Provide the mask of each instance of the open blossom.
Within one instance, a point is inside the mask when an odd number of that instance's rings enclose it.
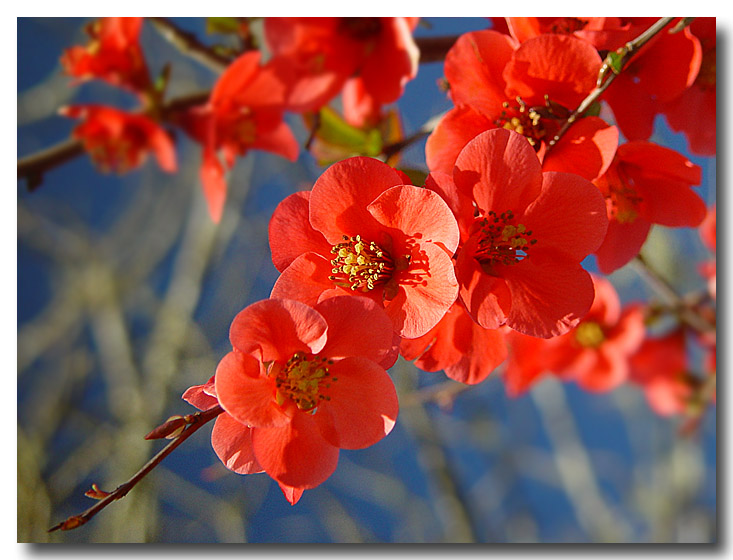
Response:
[[[212,446],[226,467],[241,474],[265,472],[278,482],[290,503],[296,503],[304,490],[314,488],[326,480],[336,469],[340,449],[360,449],[375,444],[392,430],[398,413],[397,397],[392,381],[385,370],[395,362],[397,355],[391,323],[381,308],[368,298],[350,296],[329,299],[311,307],[297,301],[272,299],[260,301],[247,307],[235,317],[229,332],[233,350],[223,358],[209,383],[189,388],[183,398],[203,410],[219,402],[225,412],[217,418],[212,434]]]
[[[457,224],[448,206],[434,191],[403,183],[407,180],[392,168],[378,160],[366,157],[353,157],[332,165],[318,179],[311,190],[295,193],[282,201],[273,214],[268,230],[273,262],[281,274],[274,286],[271,297],[296,299],[312,305],[329,297],[348,294],[364,295],[383,305],[399,336],[413,338],[422,335],[435,326],[455,301],[458,289],[451,258],[458,244],[459,236]]]
[[[225,171],[218,154],[222,154],[227,168],[233,167],[236,156],[243,156],[251,149],[268,151],[294,161],[298,158],[298,144],[288,125],[283,120],[285,93],[285,87],[273,72],[271,66],[260,66],[260,52],[250,51],[237,58],[222,74],[213,89],[207,104],[190,111],[184,116],[182,124],[189,134],[203,145],[203,160],[201,170],[201,180],[211,216],[215,222],[219,222],[223,211],[227,190]]]
[[[690,25],[689,30],[700,42],[702,53],[700,67],[694,82],[677,97],[662,104],[661,109],[673,131],[683,131],[687,138],[690,151],[695,154],[709,156],[716,154],[716,83],[716,21],[714,17],[696,17]]]
[[[396,101],[401,95],[405,84],[417,74],[419,52],[412,38],[412,32],[419,18],[392,17],[272,17],[265,19],[265,37],[273,55],[273,61],[283,80],[291,84],[289,105],[292,110],[301,111],[317,110],[342,91],[345,117],[355,127],[374,121],[381,105]]]
[[[574,381],[586,391],[608,391],[626,381],[629,376],[629,360],[638,349],[644,339],[645,331],[643,313],[639,305],[631,305],[622,309],[617,293],[610,282],[602,277],[594,276],[595,299],[589,312],[574,329],[559,337],[548,339],[541,339],[514,332],[507,336],[510,352],[505,373],[506,391],[513,397],[524,392],[545,373],[552,373],[566,381]]]
[[[704,201],[690,187],[701,182],[701,169],[678,152],[650,142],[632,141],[619,146],[614,161],[605,174],[594,182],[606,199],[609,222],[608,231],[603,243],[595,252],[601,272],[608,274],[621,267],[638,254],[647,237],[652,224],[658,224],[669,227],[694,227],[700,224],[706,213]]]
[[[460,303],[455,303],[437,325],[423,336],[413,339],[401,339],[400,353],[408,360],[414,360],[415,365],[422,370],[431,372],[442,370],[450,378],[461,383],[474,384],[481,382],[506,358],[507,350],[503,329],[484,329],[473,320]]]
[[[450,87],[449,93],[455,107],[446,114],[429,137],[426,146],[426,160],[430,170],[450,173],[461,149],[478,134],[489,129],[504,128],[522,134],[541,160],[545,171],[562,171],[576,173],[591,180],[603,173],[612,160],[618,141],[618,130],[598,117],[590,116],[577,120],[548,152],[548,146],[570,114],[594,88],[602,62],[597,50],[588,43],[572,36],[542,35],[519,44],[512,38],[496,31],[488,30],[468,33],[461,36],[447,54],[445,62],[445,75]]]
[[[647,140],[653,133],[655,116],[663,110],[665,104],[677,98],[694,83],[700,70],[702,58],[702,49],[699,41],[688,28],[676,33],[670,33],[668,28],[653,37],[629,62],[604,93],[604,99],[612,109],[617,125],[625,137],[630,140]],[[643,18],[629,18],[637,36],[656,22],[658,18],[647,17]]]
[[[148,153],[152,152],[162,170],[172,173],[176,171],[176,157],[174,144],[169,135],[155,121],[143,115],[129,113],[110,107],[98,105],[76,105],[62,108],[60,113],[71,118],[83,119],[81,123],[74,130],[72,135],[83,143],[84,147],[101,170],[122,173],[137,167],[143,163]]]
[[[646,339],[640,349],[631,359],[630,380],[635,384],[641,387],[650,406],[657,414],[665,416],[684,413],[694,389],[692,379],[689,375],[688,358],[684,333],[680,328],[664,336]]]
[[[91,41],[85,46],[74,46],[64,52],[61,62],[67,74],[82,80],[100,79],[117,86],[126,88],[138,93],[146,91],[150,85],[148,70],[139,41],[139,36],[143,20],[141,17],[107,17],[96,21],[86,27]]]
[[[461,300],[472,317],[484,328],[495,329],[505,324],[525,334],[546,338],[563,334],[576,325],[590,308],[594,297],[592,279],[579,263],[590,253],[596,250],[604,238],[608,224],[603,197],[592,183],[575,174],[543,171],[535,152],[523,136],[505,129],[493,129],[480,134],[465,147],[458,157],[453,175],[456,190],[474,201],[478,215],[467,224],[460,224],[467,236],[456,256],[456,272]]]

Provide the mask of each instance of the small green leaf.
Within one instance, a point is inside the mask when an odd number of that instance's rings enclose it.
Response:
[[[206,32],[210,34],[214,33],[227,34],[238,34],[240,29],[240,22],[238,18],[234,17],[208,17],[206,24]]]
[[[592,103],[582,116],[599,116],[600,114],[601,108],[601,104],[599,101],[595,101],[597,102]]]
[[[621,72],[623,65],[623,60],[626,53],[624,49],[620,49],[618,50],[609,52],[606,57],[605,62],[608,66],[615,74],[619,74]]]

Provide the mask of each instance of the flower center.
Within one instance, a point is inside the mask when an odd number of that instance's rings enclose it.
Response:
[[[326,358],[320,358],[301,352],[297,352],[286,362],[285,367],[278,371],[275,381],[276,387],[276,400],[279,405],[283,404],[286,398],[291,399],[301,411],[310,411],[315,409],[322,400],[330,400],[330,396],[322,394],[322,390],[330,387],[331,383],[337,381],[336,377],[331,377],[327,367],[334,362]]]
[[[628,179],[625,180],[616,174],[610,173],[612,177],[602,177],[597,183],[606,200],[607,212],[610,219],[614,219],[620,223],[631,223],[635,221],[639,214],[639,206],[642,200],[638,193],[633,186],[629,184]]]
[[[604,342],[605,336],[601,327],[598,323],[591,321],[587,321],[579,324],[575,331],[575,339],[582,347],[591,348],[597,348]]]
[[[510,265],[520,261],[529,256],[529,248],[536,243],[537,239],[531,239],[532,231],[527,229],[524,224],[514,224],[514,213],[510,210],[497,215],[494,211],[489,211],[487,217],[480,222],[481,237],[474,257],[483,265],[491,265],[495,264]]]
[[[526,137],[531,146],[537,151],[541,149],[541,142],[546,138],[552,138],[559,128],[558,121],[565,119],[570,115],[567,109],[552,101],[545,95],[545,105],[529,107],[521,97],[516,98],[517,105],[512,105],[507,101],[502,104],[504,108],[499,118],[494,121],[495,126],[514,131]]]
[[[394,271],[394,263],[389,254],[372,241],[367,243],[358,235],[351,237],[344,235],[344,242],[334,245],[330,251],[337,256],[331,262],[333,275],[328,277],[335,284],[342,287],[348,287],[354,291],[368,292],[391,278]]]

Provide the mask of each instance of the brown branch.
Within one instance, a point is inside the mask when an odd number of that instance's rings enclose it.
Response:
[[[149,17],[148,20],[159,33],[182,53],[199,62],[205,66],[218,73],[222,72],[231,64],[232,60],[217,53],[207,46],[199,41],[195,35],[179,28],[167,18],[159,17]]]
[[[569,129],[575,121],[583,115],[600,97],[615,79],[624,69],[634,55],[653,37],[673,21],[674,17],[661,18],[641,34],[631,41],[607,56],[600,70],[596,86],[571,115],[548,144],[547,151],[551,149]]]
[[[420,53],[419,63],[427,63],[436,62],[444,60],[447,53],[460,36],[455,35],[454,36],[432,37],[416,37],[415,42],[419,49]]]
[[[111,492],[107,493],[99,490],[95,484],[87,494],[92,497],[101,498],[97,503],[80,514],[72,516],[50,528],[48,532],[59,530],[70,530],[84,525],[93,517],[111,503],[124,497],[133,488],[167,456],[202,426],[224,412],[219,404],[207,410],[195,413],[186,418],[187,424],[184,430],[140,469],[134,476]]]

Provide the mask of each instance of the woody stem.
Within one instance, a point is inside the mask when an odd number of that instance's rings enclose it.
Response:
[[[152,458],[132,477],[82,513],[70,517],[64,521],[50,528],[48,532],[59,530],[70,530],[85,524],[98,513],[113,502],[122,498],[133,488],[166,457],[202,426],[224,412],[219,404],[205,411],[201,411],[191,415],[186,427],[181,433]]]
[[[715,331],[715,326],[708,321],[693,310],[667,281],[658,272],[653,269],[642,255],[637,255],[630,263],[636,272],[679,314],[679,318],[690,327],[700,333],[706,333]]]
[[[624,69],[635,53],[653,37],[673,21],[675,17],[663,17],[634,39],[607,56],[600,70],[596,86],[570,116],[548,144],[547,151],[551,150],[552,148],[568,130],[576,120],[582,116],[601,96],[615,79]]]

